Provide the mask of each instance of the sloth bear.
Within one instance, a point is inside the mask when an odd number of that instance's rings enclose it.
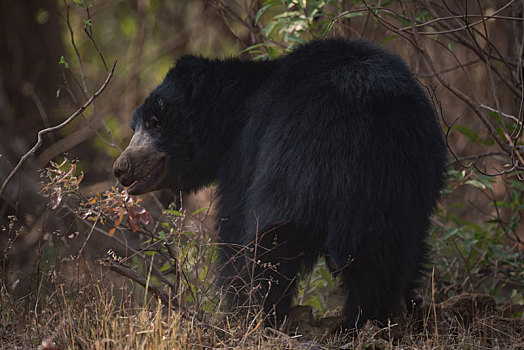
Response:
[[[298,275],[311,271],[320,256],[324,257],[332,273],[339,276],[346,295],[345,310],[346,328],[357,328],[369,319],[383,321],[403,299],[409,305],[411,292],[423,274],[428,248],[425,242],[431,214],[437,202],[445,168],[446,148],[435,111],[424,92],[401,59],[381,48],[363,41],[335,39],[308,43],[277,59],[253,62],[236,59],[218,60],[192,56],[181,57],[161,83],[134,112],[131,123],[134,134],[129,145],[114,164],[114,174],[131,195],[137,195],[162,188],[170,188],[176,191],[194,191],[216,182],[219,200],[217,222],[221,286],[228,295],[229,305],[234,310],[255,300],[276,323],[283,320],[290,308],[296,291]]]

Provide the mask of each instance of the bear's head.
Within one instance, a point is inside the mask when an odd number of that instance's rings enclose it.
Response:
[[[218,108],[226,104],[219,94],[224,90],[213,72],[216,63],[205,58],[188,55],[178,60],[175,67],[170,69],[163,81],[134,112],[131,123],[134,134],[127,148],[114,163],[113,172],[123,186],[127,187],[128,193],[134,195],[142,194],[163,188],[169,188],[175,191],[194,191],[215,181],[219,160],[221,154],[220,147],[223,138],[217,136],[218,130],[222,130],[221,135],[229,140],[230,132],[224,132],[226,126],[222,119],[214,116],[224,112]],[[237,104],[236,99],[238,93],[235,89],[231,104]],[[229,82],[228,86],[236,86]]]
[[[178,90],[173,71],[169,72],[162,84],[158,86],[134,112],[131,123],[134,134],[128,146],[115,162],[113,168],[114,175],[122,185],[126,187],[129,194],[138,195],[164,188],[170,188],[176,191],[191,189],[187,179],[194,171],[194,143],[191,136],[187,118],[182,111],[184,97],[177,93]]]

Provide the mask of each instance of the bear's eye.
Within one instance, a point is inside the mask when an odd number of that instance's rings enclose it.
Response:
[[[154,116],[152,116],[151,119],[147,120],[146,120],[144,124],[146,129],[156,129],[160,127],[160,124],[158,118]]]

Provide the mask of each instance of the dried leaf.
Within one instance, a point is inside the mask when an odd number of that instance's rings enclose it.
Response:
[[[148,225],[151,221],[152,223],[153,219],[151,215],[147,212],[143,213],[145,214],[140,215],[140,223],[144,224],[142,225]]]
[[[115,222],[115,227],[118,227],[122,221],[123,218],[125,213],[124,211],[121,211],[116,221]]]
[[[51,198],[52,210],[56,209],[61,202],[62,200],[62,193],[60,188],[56,188],[56,189]]]
[[[128,222],[131,228],[132,232],[134,232],[138,231],[139,227],[138,228],[137,222],[136,224],[134,219],[130,216],[128,216]]]

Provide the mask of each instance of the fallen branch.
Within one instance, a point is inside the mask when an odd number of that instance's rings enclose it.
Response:
[[[109,83],[113,76],[117,61],[115,60],[113,64],[112,68],[109,72],[104,82],[98,90],[74,113],[65,120],[65,121],[58,125],[44,129],[43,129],[38,132],[38,136],[36,144],[32,147],[30,151],[23,155],[18,163],[6,179],[2,185],[0,189],[0,198],[9,183],[15,175],[20,169],[29,157],[33,156],[38,149],[41,145],[43,136],[48,133],[58,130],[69,124],[84,111],[87,107],[91,105],[96,98],[102,93]]]
[[[115,272],[139,284],[150,292],[154,296],[162,301],[165,305],[169,305],[170,299],[169,295],[153,284],[149,283],[145,278],[137,274],[134,270],[127,266],[121,263],[115,262],[105,258],[102,262],[104,266],[108,267],[110,270]],[[177,309],[181,309],[184,313],[188,312],[181,306],[180,307],[174,298],[172,302]]]
[[[117,261],[111,260],[109,257],[101,261],[103,266],[104,265],[110,270],[139,284],[152,295],[160,300],[165,305],[171,305],[172,310],[178,310],[181,316],[191,321],[196,321],[202,326],[214,329],[222,333],[232,336],[232,334],[221,328],[210,324],[204,321],[202,316],[185,308],[179,304],[176,300],[172,298],[165,292],[153,284],[148,282],[145,278],[136,273],[133,269]]]

